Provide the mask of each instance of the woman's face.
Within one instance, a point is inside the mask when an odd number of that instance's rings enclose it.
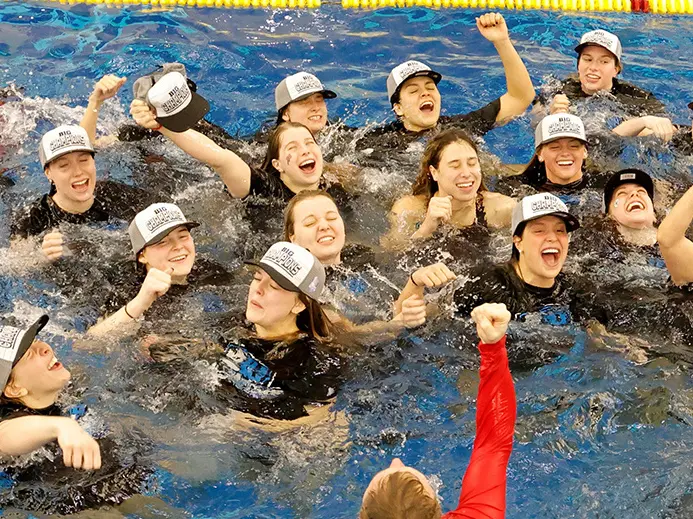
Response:
[[[615,191],[609,205],[608,212],[611,217],[622,226],[634,229],[642,229],[654,226],[655,216],[653,203],[645,188],[637,184],[631,183],[620,185]]]
[[[436,84],[432,78],[422,76],[411,78],[405,81],[401,88],[399,101],[393,105],[393,109],[410,131],[420,131],[435,127],[439,120],[441,108],[441,96]]]
[[[252,323],[265,329],[277,329],[291,323],[295,325],[296,317],[305,307],[299,299],[298,294],[281,288],[264,270],[257,268],[254,272],[253,279],[250,284],[246,309],[246,318]]]
[[[43,341],[36,340],[12,370],[12,385],[7,385],[4,392],[5,396],[12,398],[17,396],[9,393],[14,389],[22,388],[27,392],[20,396],[40,397],[57,393],[70,381],[71,374],[57,359],[51,347]]]
[[[281,134],[278,158],[272,161],[273,166],[283,175],[287,177],[291,184],[300,190],[315,186],[320,180],[323,170],[322,152],[310,132],[304,128],[289,128]]]
[[[462,202],[475,200],[482,180],[481,168],[477,154],[469,144],[463,141],[457,141],[446,146],[442,152],[438,168],[430,166],[429,171],[438,184],[439,192],[442,196],[452,196],[454,200]]]
[[[290,103],[286,108],[283,114],[283,119],[286,121],[301,123],[310,129],[313,133],[317,133],[326,127],[328,113],[323,94],[321,92],[317,92],[304,99]]]
[[[82,151],[75,151],[62,156],[49,163],[45,169],[45,173],[49,180],[55,184],[56,192],[55,196],[60,200],[81,204],[93,199],[96,179],[96,170],[94,158],[91,153]]]
[[[520,258],[519,263],[521,272],[526,282],[538,286],[552,286],[554,280],[561,270],[567,257],[569,240],[565,222],[561,218],[550,215],[527,222],[521,237],[515,236],[513,240],[516,248],[520,251]]]
[[[155,244],[145,247],[139,256],[139,261],[145,265],[147,269],[155,268],[164,272],[170,272],[172,276],[185,276],[189,274],[194,264],[196,253],[193,239],[189,231],[186,227],[181,226],[174,229],[162,240]]]
[[[304,200],[296,204],[293,209],[293,233],[290,237],[291,242],[298,244],[311,252],[324,264],[339,263],[339,256],[345,244],[345,231],[344,224],[338,209],[332,200],[323,196],[316,197]]]
[[[613,80],[618,74],[620,70],[615,57],[611,52],[601,46],[593,45],[589,45],[583,49],[578,59],[578,73],[582,89],[586,94],[593,94],[603,90],[610,90],[613,86]]]
[[[555,184],[563,185],[570,184],[579,180],[582,178],[582,169],[583,163],[587,155],[586,147],[582,141],[572,138],[561,138],[548,143],[541,146],[537,155],[540,161],[544,163],[547,177],[549,181]]]

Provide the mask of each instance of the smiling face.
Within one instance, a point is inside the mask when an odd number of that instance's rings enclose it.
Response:
[[[549,215],[527,222],[521,236],[514,236],[513,241],[516,248],[520,251],[519,260],[519,270],[525,282],[540,287],[552,287],[555,279],[560,272],[567,257],[569,238],[564,220],[556,216]]]
[[[322,153],[311,133],[305,127],[288,127],[279,137],[278,158],[272,160],[272,165],[279,172],[284,183],[294,192],[316,187],[320,180],[323,170]]]
[[[643,229],[654,227],[655,216],[653,203],[645,188],[637,184],[631,183],[620,185],[615,191],[608,207],[608,214],[621,225],[627,228],[636,229]]]
[[[300,123],[306,126],[314,133],[321,131],[326,126],[328,113],[323,94],[321,92],[317,92],[303,99],[290,103],[284,110],[282,116],[283,120],[293,122]]]
[[[305,248],[311,252],[324,264],[337,264],[340,260],[340,255],[345,243],[345,226],[338,209],[332,200],[324,196],[315,196],[315,197],[303,200],[294,205],[292,212],[293,220],[293,231],[289,237],[290,241]]]
[[[90,152],[76,151],[64,155],[50,162],[45,169],[45,173],[49,180],[55,184],[56,192],[53,196],[54,201],[62,208],[67,210],[78,209],[84,206],[88,209],[93,201],[96,178],[96,170],[94,158]]]
[[[402,85],[399,94],[399,101],[393,105],[393,109],[400,118],[407,130],[416,132],[435,127],[440,116],[441,104],[441,97],[434,80],[426,76],[409,78]]]
[[[438,167],[428,166],[433,179],[437,182],[440,196],[452,196],[457,202],[467,202],[476,198],[482,178],[479,160],[476,152],[468,143],[461,141],[449,143],[442,151]]]
[[[539,161],[544,163],[547,177],[549,181],[555,184],[563,185],[570,184],[579,180],[582,176],[582,167],[587,154],[586,147],[582,141],[572,138],[561,138],[540,146],[537,154]]]
[[[613,86],[613,79],[617,76],[620,71],[620,67],[617,63],[616,57],[609,51],[603,47],[595,45],[589,45],[582,50],[578,59],[578,73],[582,88],[584,92],[591,95],[602,90],[610,91]]]
[[[276,335],[281,335],[283,331],[296,328],[296,317],[305,307],[296,292],[288,291],[282,288],[262,269],[256,267],[249,289],[246,311],[246,318],[258,328],[266,330],[277,330]]]
[[[195,261],[196,253],[193,239],[188,229],[184,225],[174,229],[165,237],[160,242],[145,247],[139,255],[138,261],[144,264],[148,270],[151,268],[155,268],[164,272],[168,272],[173,268],[172,276],[186,276],[190,273]]]
[[[51,347],[43,341],[36,340],[14,367],[11,373],[11,381],[4,389],[4,395],[9,398],[19,398],[23,401],[28,400],[34,401],[53,400],[70,379],[70,373],[57,359]]]

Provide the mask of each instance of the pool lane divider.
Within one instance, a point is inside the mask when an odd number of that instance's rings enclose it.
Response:
[[[138,5],[156,7],[244,8],[314,9],[326,5],[340,5],[346,9],[372,9],[406,7],[424,7],[436,9],[449,8],[496,10],[535,10],[577,12],[634,12],[654,14],[693,14],[693,0],[323,0],[108,0],[43,0],[49,3],[59,3],[64,5],[85,4],[95,4],[118,7],[129,5]]]

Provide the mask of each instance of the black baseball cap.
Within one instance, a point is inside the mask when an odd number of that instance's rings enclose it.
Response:
[[[642,186],[647,192],[652,201],[654,198],[654,185],[651,176],[639,169],[630,168],[621,170],[613,174],[604,187],[604,196],[605,212],[608,212],[610,203],[617,188],[622,185],[632,183]]]

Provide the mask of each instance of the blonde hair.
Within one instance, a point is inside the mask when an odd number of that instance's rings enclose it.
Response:
[[[374,489],[369,489],[364,497],[361,509],[359,513],[359,519],[440,519],[442,515],[441,507],[437,498],[430,495],[418,477],[410,472],[398,471],[383,477]]]

